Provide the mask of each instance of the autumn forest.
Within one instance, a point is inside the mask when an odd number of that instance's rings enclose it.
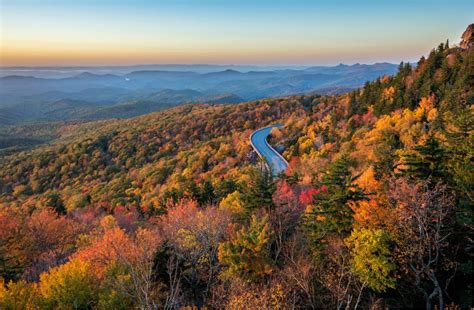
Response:
[[[187,104],[133,118],[53,124],[60,137],[44,145],[0,153],[0,309],[305,309],[470,309],[473,305],[473,283],[474,225],[473,221],[474,155],[474,26],[460,44],[441,43],[416,63],[401,63],[395,75],[384,75],[356,89],[332,95],[306,94],[234,104]],[[268,142],[290,163],[287,170],[275,177],[264,159],[254,151],[248,139],[256,129],[277,123],[284,126],[272,130]],[[33,136],[42,128],[27,127]]]

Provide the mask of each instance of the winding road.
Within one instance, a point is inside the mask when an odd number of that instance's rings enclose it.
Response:
[[[260,157],[265,160],[272,170],[273,175],[275,176],[286,170],[288,167],[288,163],[275,149],[271,147],[267,141],[267,138],[273,128],[282,128],[282,125],[273,125],[259,129],[252,133],[250,137],[250,141],[252,146]]]

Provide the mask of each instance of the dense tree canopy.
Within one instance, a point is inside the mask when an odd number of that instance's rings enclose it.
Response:
[[[474,149],[474,52],[442,43],[416,65],[401,63],[397,75],[381,77],[350,93],[332,96],[306,95],[264,100],[236,105],[187,105],[132,119],[69,125],[69,134],[47,145],[0,157],[0,308],[94,308],[103,309],[208,307],[213,308],[395,308],[468,308],[473,306],[472,292]],[[286,173],[274,178],[251,149],[249,137],[253,130],[274,123],[284,124],[283,128],[272,131],[271,143],[279,145],[290,164]]]

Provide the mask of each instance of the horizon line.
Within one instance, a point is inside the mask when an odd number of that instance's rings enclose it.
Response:
[[[393,62],[385,61],[365,63],[360,62],[350,63],[324,64],[254,64],[228,64],[224,63],[220,64],[202,63],[159,63],[141,64],[119,65],[121,64],[113,65],[58,65],[38,66],[32,65],[18,66],[0,66],[0,69],[15,69],[32,68],[36,69],[59,68],[69,68],[73,69],[88,68],[122,68],[135,67],[158,66],[210,66],[208,67],[217,66],[224,67],[228,66],[241,67],[304,67],[332,67],[344,65],[346,66],[363,65],[370,65],[385,64],[398,65],[400,62],[413,64],[419,61],[403,61],[397,62]]]

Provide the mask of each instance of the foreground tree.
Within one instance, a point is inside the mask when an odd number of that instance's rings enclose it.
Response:
[[[276,184],[274,178],[270,169],[269,169],[262,163],[260,167],[250,170],[247,183],[244,187],[243,194],[244,205],[247,217],[250,217],[253,211],[262,208],[268,211],[272,210],[274,207],[272,196],[276,189]]]
[[[383,292],[388,288],[395,288],[394,272],[396,267],[391,258],[389,246],[390,239],[388,233],[381,229],[355,229],[346,241],[351,249],[352,265],[353,271],[359,278],[361,283],[377,292]]]
[[[41,304],[48,309],[55,309],[59,308],[65,309],[71,307],[76,309],[83,308],[88,308],[94,305],[97,301],[97,281],[90,269],[90,264],[79,260],[73,260],[68,263],[52,269],[48,272],[41,275],[39,286]]]
[[[404,271],[413,277],[415,286],[424,298],[427,310],[431,309],[433,301],[437,300],[438,309],[443,309],[445,304],[444,293],[447,278],[445,274],[451,272],[453,265],[448,254],[449,244],[449,238],[452,233],[452,225],[455,199],[450,193],[445,185],[438,183],[432,187],[430,180],[414,184],[401,179],[393,183],[390,197],[395,202],[396,216],[393,220],[395,241],[397,245],[396,254],[402,264]],[[451,269],[446,267],[451,265]]]
[[[231,218],[230,212],[213,206],[201,207],[194,201],[182,200],[169,209],[167,214],[159,219],[162,232],[169,248],[170,257],[168,263],[171,268],[170,273],[178,272],[179,283],[175,282],[175,288],[182,287],[182,292],[187,301],[197,305],[204,304],[211,287],[216,284],[220,267],[218,261],[218,251],[219,243],[225,239]]]
[[[72,220],[62,215],[58,215],[52,208],[45,208],[36,211],[31,215],[27,222],[27,229],[26,233],[28,237],[28,253],[26,254],[31,260],[25,271],[25,277],[32,280],[37,280],[42,272],[50,269],[50,268],[66,262],[67,258],[75,249],[75,241],[79,234],[82,230],[79,224]]]
[[[348,157],[341,157],[331,163],[329,167],[322,177],[322,181],[315,181],[315,186],[321,189],[313,195],[313,202],[307,209],[305,216],[305,225],[310,237],[318,247],[320,241],[330,234],[346,235],[351,231],[353,219],[352,203],[365,199],[364,193],[360,187],[353,182],[359,177],[352,175],[350,168],[353,163]]]
[[[2,278],[0,278],[0,309],[34,309],[38,307],[38,287],[36,283],[29,283],[23,280],[15,282],[11,281],[6,284]]]
[[[224,242],[219,245],[219,260],[224,267],[223,276],[228,279],[237,276],[248,282],[257,281],[270,274],[272,270],[272,265],[270,257],[270,248],[269,250],[271,234],[267,216],[260,219],[253,215],[248,228],[244,227],[235,233],[232,237],[230,241]]]
[[[78,260],[88,263],[93,271],[93,274],[106,284],[102,297],[106,299],[110,299],[110,294],[118,294],[118,297],[122,296],[122,301],[110,301],[114,304],[118,302],[127,304],[126,299],[130,299],[142,309],[156,308],[160,302],[160,284],[154,281],[154,260],[156,252],[161,241],[159,236],[156,231],[141,228],[132,236],[127,235],[124,230],[118,228],[114,219],[110,215],[102,220],[102,236],[91,236],[89,240],[83,240],[84,244],[74,256]]]
[[[399,168],[401,175],[414,178],[425,179],[429,178],[434,181],[442,179],[445,176],[444,161],[446,155],[438,140],[432,136],[431,136],[422,144],[415,146],[413,150],[402,155],[402,161],[403,167]]]
[[[279,256],[285,244],[300,224],[300,220],[304,210],[303,206],[299,201],[298,196],[293,188],[285,181],[283,179],[277,183],[277,188],[273,196],[273,200],[275,207],[269,214],[269,220],[274,236],[273,251],[272,255],[275,261],[279,261]]]

